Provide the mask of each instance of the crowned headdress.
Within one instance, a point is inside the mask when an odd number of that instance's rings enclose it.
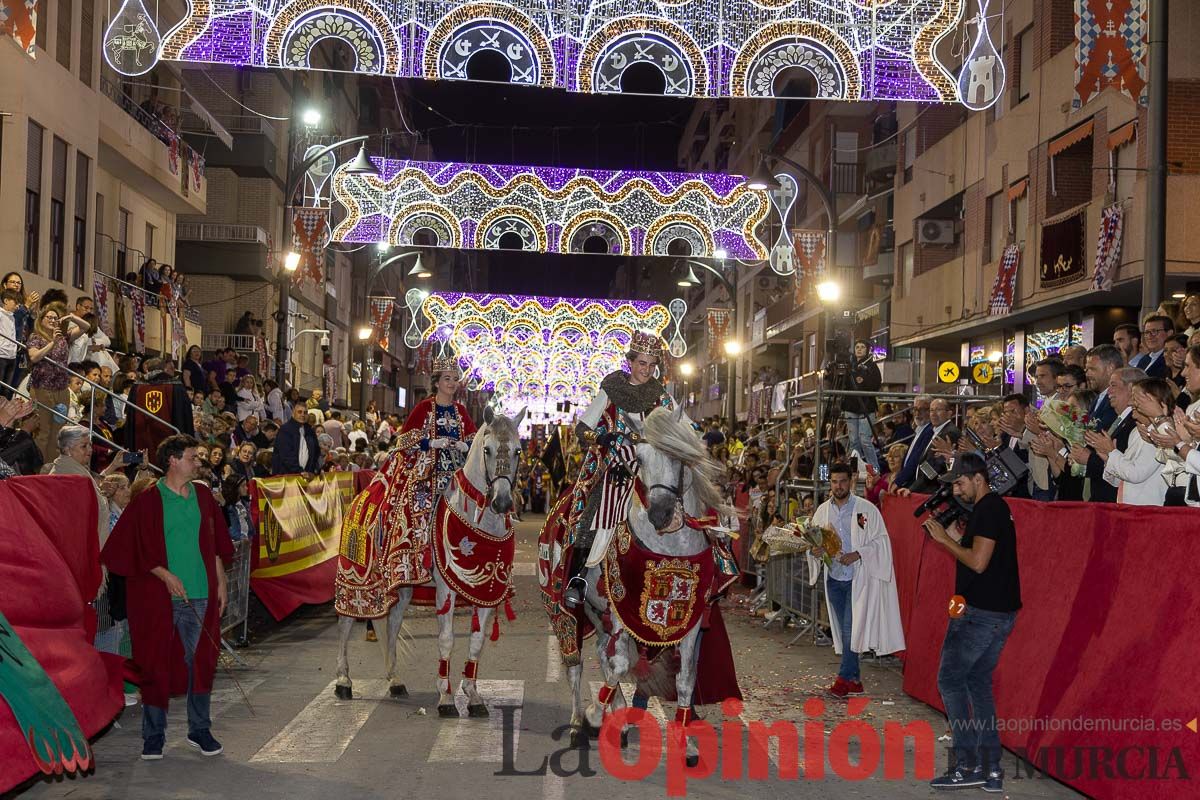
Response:
[[[662,339],[653,332],[641,330],[635,330],[632,335],[628,352],[655,357],[660,364],[664,361],[664,349]]]
[[[462,372],[457,358],[452,356],[443,356],[432,359],[431,374],[437,374],[447,372]]]

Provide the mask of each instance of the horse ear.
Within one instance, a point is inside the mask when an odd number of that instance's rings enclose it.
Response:
[[[528,407],[524,406],[518,414],[513,420],[513,423],[515,427],[519,428],[525,418],[528,411]]]
[[[675,422],[681,422],[684,417],[684,409],[682,405],[677,405],[675,413]]]
[[[629,415],[622,411],[621,414],[622,421],[624,422],[625,426],[635,433],[641,434],[642,430],[642,424]]]
[[[484,414],[484,423],[490,425],[493,421],[495,412],[491,405],[485,407]]]

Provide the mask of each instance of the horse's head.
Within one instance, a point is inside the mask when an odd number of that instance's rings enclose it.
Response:
[[[698,493],[697,500],[701,506],[712,505],[715,488],[711,482],[712,463],[708,458],[702,441],[680,407],[674,411],[661,407],[651,412],[642,424],[626,415],[624,421],[634,434],[639,465],[639,479],[647,488],[647,518],[657,531],[676,530],[683,520],[681,514],[685,496],[694,491]]]
[[[489,406],[484,413],[484,425],[477,434],[474,448],[479,448],[483,467],[483,476],[486,483],[486,496],[489,507],[497,514],[505,514],[514,508],[513,493],[513,483],[516,477],[520,448],[519,427],[528,409],[524,409],[515,417],[511,418],[495,413]]]

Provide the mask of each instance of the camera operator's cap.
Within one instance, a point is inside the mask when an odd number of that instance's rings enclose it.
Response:
[[[952,468],[938,479],[944,483],[953,483],[957,478],[980,473],[987,474],[987,468],[985,459],[977,453],[967,452],[958,455],[955,459]]]

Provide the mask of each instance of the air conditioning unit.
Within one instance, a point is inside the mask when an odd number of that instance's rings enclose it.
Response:
[[[925,245],[955,245],[955,226],[953,220],[931,219],[919,219],[918,224],[918,243]]]

